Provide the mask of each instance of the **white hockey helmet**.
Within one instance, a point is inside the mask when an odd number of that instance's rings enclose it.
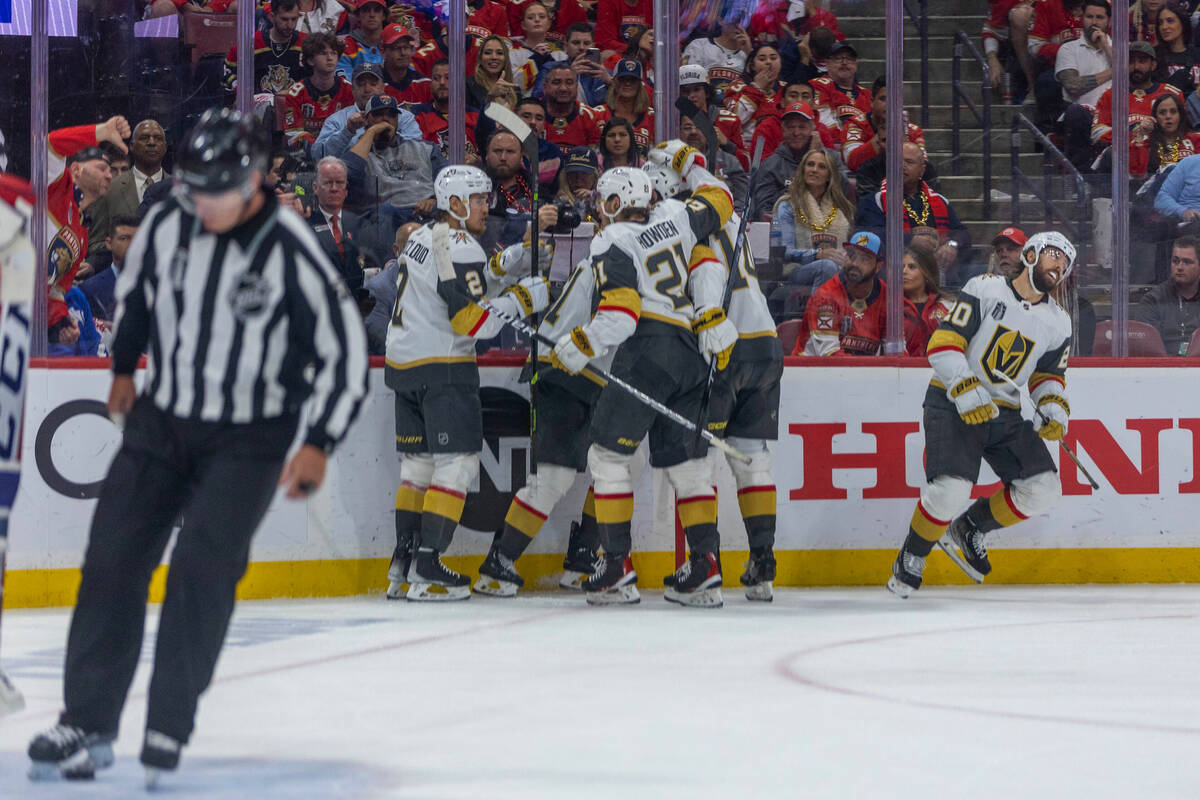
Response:
[[[646,164],[642,169],[650,178],[652,186],[662,199],[670,199],[688,190],[688,186],[675,171],[660,164],[651,162]]]
[[[596,190],[602,214],[611,221],[623,211],[629,209],[649,209],[652,201],[653,187],[650,176],[643,169],[630,167],[616,167],[603,172],[597,183]],[[619,198],[620,203],[616,211],[609,215],[607,209],[607,201],[614,195]]]
[[[450,207],[450,200],[456,197],[469,208],[471,196],[475,194],[489,194],[492,190],[492,181],[481,169],[471,166],[455,165],[444,168],[437,176],[434,187],[437,209],[445,211],[461,222],[467,218],[456,216]]]
[[[1048,231],[1035,234],[1029,238],[1022,249],[1021,255],[1022,261],[1026,269],[1032,286],[1036,289],[1041,290],[1035,283],[1035,274],[1042,252],[1048,248],[1056,249],[1062,252],[1068,261],[1067,267],[1059,279],[1060,283],[1068,277],[1072,271],[1075,263],[1077,254],[1075,248],[1064,235],[1056,231]]]

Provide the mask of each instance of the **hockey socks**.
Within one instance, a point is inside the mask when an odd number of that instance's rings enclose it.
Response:
[[[443,486],[431,485],[425,493],[421,517],[420,546],[442,552],[447,549],[463,512],[466,494]]]
[[[976,500],[966,511],[965,515],[979,532],[986,533],[1024,521],[1028,518],[1017,509],[1012,496],[1012,487],[1006,487],[989,497]]]
[[[387,574],[389,583],[386,595],[387,599],[399,599],[404,596],[403,586],[407,581],[407,576],[421,527],[425,488],[409,483],[402,483],[396,494],[396,506],[394,514],[396,544]]]
[[[595,493],[596,518],[600,540],[607,552],[626,554],[630,552],[632,545],[631,528],[634,498],[631,493],[604,494]]]
[[[903,548],[912,552],[922,557],[927,556],[936,542],[942,537],[950,523],[950,520],[942,520],[929,514],[922,502],[918,501],[910,523],[910,530]]]
[[[676,503],[676,509],[687,540],[689,551],[696,553],[715,553],[719,547],[719,536],[717,526],[717,499],[715,493],[679,498]]]
[[[522,499],[519,491],[511,503],[505,518],[505,526],[498,546],[499,552],[509,560],[515,562],[532,542],[544,524],[548,515]]]
[[[741,487],[737,493],[740,512],[747,532],[749,547],[752,551],[773,549],[776,527],[776,487],[771,485]]]

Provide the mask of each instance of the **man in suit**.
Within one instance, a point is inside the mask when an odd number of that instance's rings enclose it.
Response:
[[[119,215],[112,218],[111,224],[112,232],[104,243],[111,254],[111,264],[77,285],[88,300],[95,320],[112,321],[115,310],[115,284],[120,271],[123,267],[125,255],[130,243],[138,228],[140,222],[136,216]]]
[[[106,249],[105,240],[112,235],[112,220],[119,216],[138,216],[139,206],[148,187],[163,182],[170,177],[161,167],[166,154],[166,142],[164,128],[154,119],[145,119],[134,128],[130,146],[133,168],[113,178],[108,194],[88,210],[91,221],[89,227],[89,261],[96,262],[92,257]]]
[[[363,287],[363,266],[376,266],[377,261],[360,241],[363,226],[359,217],[343,208],[347,194],[348,180],[346,164],[338,157],[326,156],[318,162],[314,190],[317,202],[310,211],[308,218],[317,235],[321,247],[339,270],[348,288],[357,295]]]

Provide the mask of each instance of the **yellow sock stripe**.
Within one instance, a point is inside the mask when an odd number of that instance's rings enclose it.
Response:
[[[420,513],[423,509],[425,491],[412,487],[403,484],[397,491],[396,498],[396,510]]]
[[[1006,527],[1023,521],[1028,518],[1019,512],[1013,503],[1007,487],[989,497],[989,509],[997,522]]]
[[[431,513],[453,520],[457,522],[461,517],[465,503],[466,495],[453,490],[432,485],[425,494],[422,512]]]
[[[631,522],[633,513],[633,493],[628,494],[595,495],[596,520],[601,524],[617,524]]]
[[[594,490],[592,487],[589,487],[582,510],[582,515],[587,517],[596,518],[596,506]]]
[[[767,516],[776,514],[777,503],[776,486],[753,486],[744,488],[738,491],[738,502],[742,517],[747,518],[759,516]]]
[[[950,524],[949,520],[940,520],[927,513],[919,500],[910,523],[913,530],[922,538],[931,542],[937,542],[942,536]]]
[[[505,518],[505,522],[531,539],[537,535],[546,520],[546,516],[531,506],[524,503],[518,498],[514,497]]]
[[[698,496],[678,499],[676,506],[681,525],[685,528],[706,524],[714,524],[717,520],[717,503],[716,496]]]

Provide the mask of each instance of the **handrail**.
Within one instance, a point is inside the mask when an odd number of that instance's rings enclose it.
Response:
[[[912,0],[904,0],[904,8],[917,30],[920,43],[920,73],[921,95],[920,122],[922,129],[927,129],[929,125],[929,77],[928,66],[929,62],[928,25],[928,0],[916,0],[919,10],[914,11]]]
[[[961,174],[961,146],[960,101],[965,104],[980,125],[982,134],[983,214],[985,218],[990,218],[992,213],[991,180],[992,175],[991,116],[991,100],[992,94],[989,67],[985,58],[964,30],[959,29],[955,35],[952,68],[952,167],[955,174]],[[964,47],[980,66],[982,75],[980,84],[982,111],[963,88],[961,74],[961,63]]]
[[[1090,193],[1087,183],[1081,174],[1064,154],[1023,113],[1015,113],[1012,120],[1010,146],[1012,182],[1012,224],[1020,226],[1020,193],[1022,188],[1026,188],[1042,202],[1045,213],[1045,222],[1050,225],[1057,216],[1068,229],[1072,239],[1078,242],[1090,241],[1091,228],[1090,219]],[[1020,163],[1022,127],[1043,147],[1043,185],[1040,192],[1032,180],[1021,170]],[[1077,189],[1075,202],[1077,219],[1073,224],[1068,214],[1063,212],[1052,196],[1052,182],[1053,166],[1063,170],[1067,175],[1073,178]]]

